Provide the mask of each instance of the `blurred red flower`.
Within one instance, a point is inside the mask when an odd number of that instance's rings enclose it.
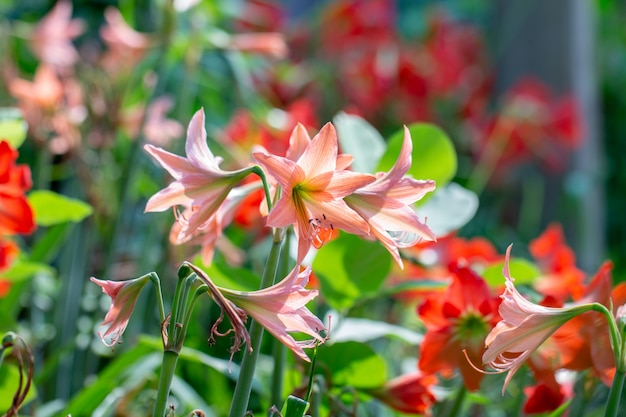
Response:
[[[18,156],[17,150],[12,149],[8,142],[0,141],[0,235],[28,234],[35,230],[35,225],[33,212],[24,193],[32,186],[30,170],[27,165],[16,165],[15,162]]]
[[[543,295],[552,297],[563,302],[569,299],[578,300],[582,295],[584,288],[583,282],[586,274],[576,267],[576,259],[574,251],[567,246],[562,228],[559,224],[553,223],[541,235],[530,243],[529,250],[543,274],[533,285],[535,289]]]
[[[483,377],[468,361],[463,352],[465,350],[472,363],[480,363],[485,350],[484,339],[500,319],[498,311],[500,299],[492,295],[485,281],[468,267],[458,267],[452,276],[452,282],[443,295],[437,295],[426,298],[419,306],[417,311],[426,328],[426,332],[420,348],[419,368],[427,373],[439,373],[445,377],[450,377],[455,370],[459,370],[465,385],[469,390],[477,390]]]
[[[367,391],[368,393],[392,408],[403,413],[418,414],[426,416],[431,416],[431,408],[437,400],[430,389],[437,383],[437,376],[430,374],[425,374],[419,371],[414,373],[403,375],[395,378],[389,381],[379,388]]]

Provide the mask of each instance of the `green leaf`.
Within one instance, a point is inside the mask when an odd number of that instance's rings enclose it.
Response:
[[[310,404],[305,400],[295,396],[289,395],[286,400],[284,405],[281,411],[282,417],[303,417],[305,412],[308,410]]]
[[[422,204],[418,206],[417,212],[421,218],[426,218],[426,223],[437,236],[442,236],[459,229],[469,222],[474,216],[478,208],[479,200],[475,193],[455,183],[450,183],[443,187],[438,187],[431,197]]]
[[[337,130],[339,144],[342,152],[352,155],[354,158],[352,165],[352,169],[357,172],[370,173],[374,173],[380,159],[384,153],[386,148],[385,140],[376,129],[365,120],[358,116],[341,112],[333,118],[333,122]]]
[[[0,140],[7,140],[11,147],[15,149],[17,148],[22,144],[26,137],[28,127],[23,117],[21,110],[17,108],[0,108]]]
[[[511,259],[509,265],[511,275],[515,280],[515,284],[531,284],[535,279],[541,275],[541,272],[535,264],[527,260],[520,258],[516,259]],[[488,284],[493,287],[502,286],[505,281],[502,271],[505,262],[500,262],[488,267],[483,273],[483,277]]]
[[[98,377],[94,382],[82,390],[72,399],[64,411],[61,415],[87,416],[91,415],[94,410],[99,407],[111,392],[123,385],[124,381],[129,380],[139,383],[153,373],[159,367],[162,354],[154,351],[151,347],[143,345],[138,345],[114,359],[106,368],[99,372]]]
[[[49,275],[54,275],[54,269],[46,264],[34,262],[18,261],[7,271],[2,274],[2,279],[15,283],[24,281],[30,278],[37,273],[45,273]]]
[[[364,344],[356,342],[342,342],[344,343],[324,344],[319,348],[317,361],[318,365],[317,369],[323,369],[328,370],[331,374],[333,386],[350,386],[363,389],[379,387],[385,383],[387,371],[385,361],[375,353],[373,349]],[[320,366],[323,362],[324,366]]]
[[[444,131],[434,125],[422,123],[417,123],[408,126],[413,143],[412,158],[412,165],[408,172],[414,179],[430,179],[436,181],[437,187],[443,187],[455,176],[457,168],[457,157],[453,143]],[[404,132],[402,128],[389,138],[387,150],[380,161],[377,171],[388,171],[397,161],[403,141]]]
[[[0,410],[6,411],[11,407],[13,399],[19,385],[20,371],[18,367],[11,363],[3,362],[0,368]],[[34,385],[31,386],[25,400],[24,404],[36,398],[36,390]]]
[[[343,233],[340,237],[330,242],[320,249],[313,262],[313,269],[318,277],[321,285],[321,291],[331,307],[337,310],[350,308],[358,299],[374,295],[378,291],[390,270],[392,260],[391,256],[380,243],[365,240],[357,236]]]
[[[421,334],[400,326],[396,326],[385,322],[358,318],[347,318],[339,321],[332,331],[332,338],[333,342],[353,341],[360,342],[366,342],[383,337],[389,337],[398,338],[408,343],[418,345],[423,338]]]
[[[35,213],[36,223],[40,226],[48,226],[68,222],[79,222],[92,213],[92,207],[88,204],[82,201],[64,196],[48,190],[37,190],[30,193],[28,197],[29,202]]]
[[[242,291],[251,291],[258,290],[262,279],[258,276],[248,269],[244,268],[237,268],[229,265],[222,261],[216,260],[208,267],[201,268],[206,272],[216,285],[226,288]],[[196,265],[203,265],[199,256],[194,263]]]

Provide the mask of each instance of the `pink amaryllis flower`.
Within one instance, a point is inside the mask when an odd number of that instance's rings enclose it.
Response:
[[[318,290],[308,290],[304,288],[308,281],[311,271],[310,266],[300,272],[298,264],[281,282],[267,288],[250,292],[231,290],[215,286],[208,275],[196,266],[188,264],[208,287],[209,294],[231,318],[231,323],[236,334],[248,335],[245,329],[241,329],[241,320],[236,317],[233,322],[230,311],[243,311],[249,315],[298,356],[306,361],[311,361],[303,349],[315,347],[319,343],[323,343],[326,339],[318,333],[325,329],[323,323],[306,308],[306,304],[318,295]],[[309,340],[297,341],[292,336],[293,331],[312,336]],[[242,337],[238,338],[240,346],[245,342],[250,350],[249,337]],[[241,319],[241,312],[237,314]]]
[[[246,176],[251,172],[251,168],[245,168],[235,171],[225,171],[218,167],[222,159],[213,155],[206,142],[206,131],[204,125],[204,111],[201,109],[194,114],[188,126],[186,144],[186,158],[173,154],[162,149],[148,144],[144,148],[155,160],[173,176],[175,180],[167,187],[151,197],[146,205],[145,212],[164,211],[169,208],[177,206],[191,207],[191,214],[189,218],[184,221],[184,226],[179,235],[179,239],[192,234],[214,214],[226,198],[230,191]]]
[[[98,334],[106,346],[113,346],[118,343],[127,326],[129,320],[139,295],[144,286],[150,281],[150,275],[145,275],[131,280],[120,281],[102,280],[91,277],[90,280],[101,287],[104,293],[108,295],[112,301],[111,305],[103,321],[100,326],[104,328],[104,333],[98,332]]]
[[[221,289],[223,295],[245,311],[265,328],[277,339],[305,361],[310,361],[303,348],[313,348],[318,344],[324,343],[326,339],[319,334],[325,327],[319,318],[314,315],[307,309],[306,304],[318,296],[318,291],[305,289],[311,272],[310,266],[301,271],[298,265],[280,282],[270,287],[256,291],[246,292],[225,289]],[[290,333],[298,332],[311,336],[311,339],[299,341],[294,339]]]
[[[511,276],[509,266],[511,246],[507,250],[503,270],[503,274],[506,280],[505,285],[505,292],[501,295],[502,301],[499,308],[499,313],[502,319],[485,338],[486,350],[482,357],[482,362],[495,369],[497,373],[508,372],[503,387],[503,393],[515,373],[522,365],[544,341],[565,323],[577,315],[594,309],[594,304],[573,304],[568,307],[559,308],[542,306],[533,303],[521,295],[513,284],[514,280]]]
[[[411,165],[412,140],[408,129],[405,125],[403,143],[398,159],[392,168],[386,173],[378,173],[376,181],[343,198],[347,205],[359,214],[369,225],[371,233],[386,247],[402,268],[403,264],[397,248],[412,246],[422,239],[431,240],[436,240],[435,235],[425,223],[420,220],[411,205],[420,199],[427,193],[435,189],[435,181],[429,180],[416,180],[405,175]]]
[[[78,62],[80,57],[77,51],[73,45],[72,40],[83,33],[85,29],[85,22],[81,19],[72,19],[72,2],[68,0],[62,0],[57,2],[47,15],[43,17],[37,25],[32,34],[31,41],[31,46],[34,52],[41,61],[58,69],[63,69],[71,66]]]
[[[282,157],[262,152],[252,154],[260,165],[275,179],[282,189],[281,197],[267,216],[267,225],[273,227],[286,227],[293,224],[298,240],[298,263],[303,259],[312,245],[320,247],[333,229],[338,228],[353,234],[365,235],[369,234],[369,227],[366,221],[345,203],[343,198],[370,183],[374,182],[376,178],[371,175],[352,172],[344,169],[338,169],[338,147],[336,131],[332,124],[327,123],[307,145],[295,161],[287,157]]]

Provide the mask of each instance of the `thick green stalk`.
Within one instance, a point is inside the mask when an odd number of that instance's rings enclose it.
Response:
[[[245,351],[239,377],[235,388],[229,413],[229,417],[243,417],[246,413],[251,390],[252,382],[255,370],[263,334],[263,327],[253,320],[250,327],[250,344],[252,351]],[[283,231],[275,228],[274,233],[274,240],[269,254],[267,263],[262,277],[261,288],[265,288],[271,286],[274,281],[280,255]]]
[[[624,372],[616,371],[609,393],[605,410],[604,417],[617,417],[620,410],[619,405],[622,392],[626,375]]]
[[[178,352],[171,350],[165,350],[164,352],[158,387],[157,397],[154,410],[153,417],[164,417],[166,412],[167,402],[169,396],[170,388],[176,367],[178,356]]]
[[[273,344],[274,370],[271,383],[271,404],[275,405],[278,409],[282,408],[284,377],[286,366],[286,346],[275,338],[272,340]],[[290,238],[290,234],[287,234],[285,238],[284,249],[280,257],[280,262],[278,268],[278,276],[282,277],[286,276],[289,271]]]

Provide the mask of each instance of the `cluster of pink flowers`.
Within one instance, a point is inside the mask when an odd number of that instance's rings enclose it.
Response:
[[[277,155],[263,148],[257,148],[247,166],[231,171],[220,169],[222,159],[214,155],[208,146],[204,112],[199,109],[188,124],[185,158],[149,144],[144,148],[175,180],[151,197],[146,204],[146,211],[164,211],[173,208],[176,215],[172,235],[173,242],[198,241],[202,243],[204,256],[212,254],[217,240],[233,217],[234,209],[246,196],[263,186],[269,198],[257,206],[258,216],[264,216],[266,226],[285,231],[292,226],[297,239],[296,268],[276,285],[253,292],[242,292],[216,287],[200,268],[192,267],[209,288],[209,293],[231,318],[231,323],[241,322],[242,310],[259,322],[302,359],[309,360],[303,350],[325,340],[318,334],[325,326],[304,305],[318,295],[318,291],[304,289],[311,272],[310,266],[300,271],[300,265],[312,247],[320,248],[337,229],[371,239],[378,239],[402,266],[398,248],[407,244],[398,235],[409,233],[419,240],[435,240],[434,234],[418,216],[411,205],[436,187],[431,180],[416,180],[406,175],[411,165],[412,142],[409,131],[405,127],[403,145],[396,164],[387,172],[372,174],[349,171],[352,156],[339,153],[337,134],[332,124],[328,122],[312,139],[303,125],[297,124],[290,137],[285,156]],[[124,330],[132,309],[132,301],[116,295],[128,292],[117,287],[137,287],[136,295],[145,282],[134,280],[115,285],[94,279],[114,300],[104,325],[108,327],[103,336],[113,336],[116,341]],[[300,332],[313,337],[308,341],[295,341],[291,332]],[[235,328],[239,345],[250,343],[240,328]],[[251,173],[262,179],[246,180]]]

